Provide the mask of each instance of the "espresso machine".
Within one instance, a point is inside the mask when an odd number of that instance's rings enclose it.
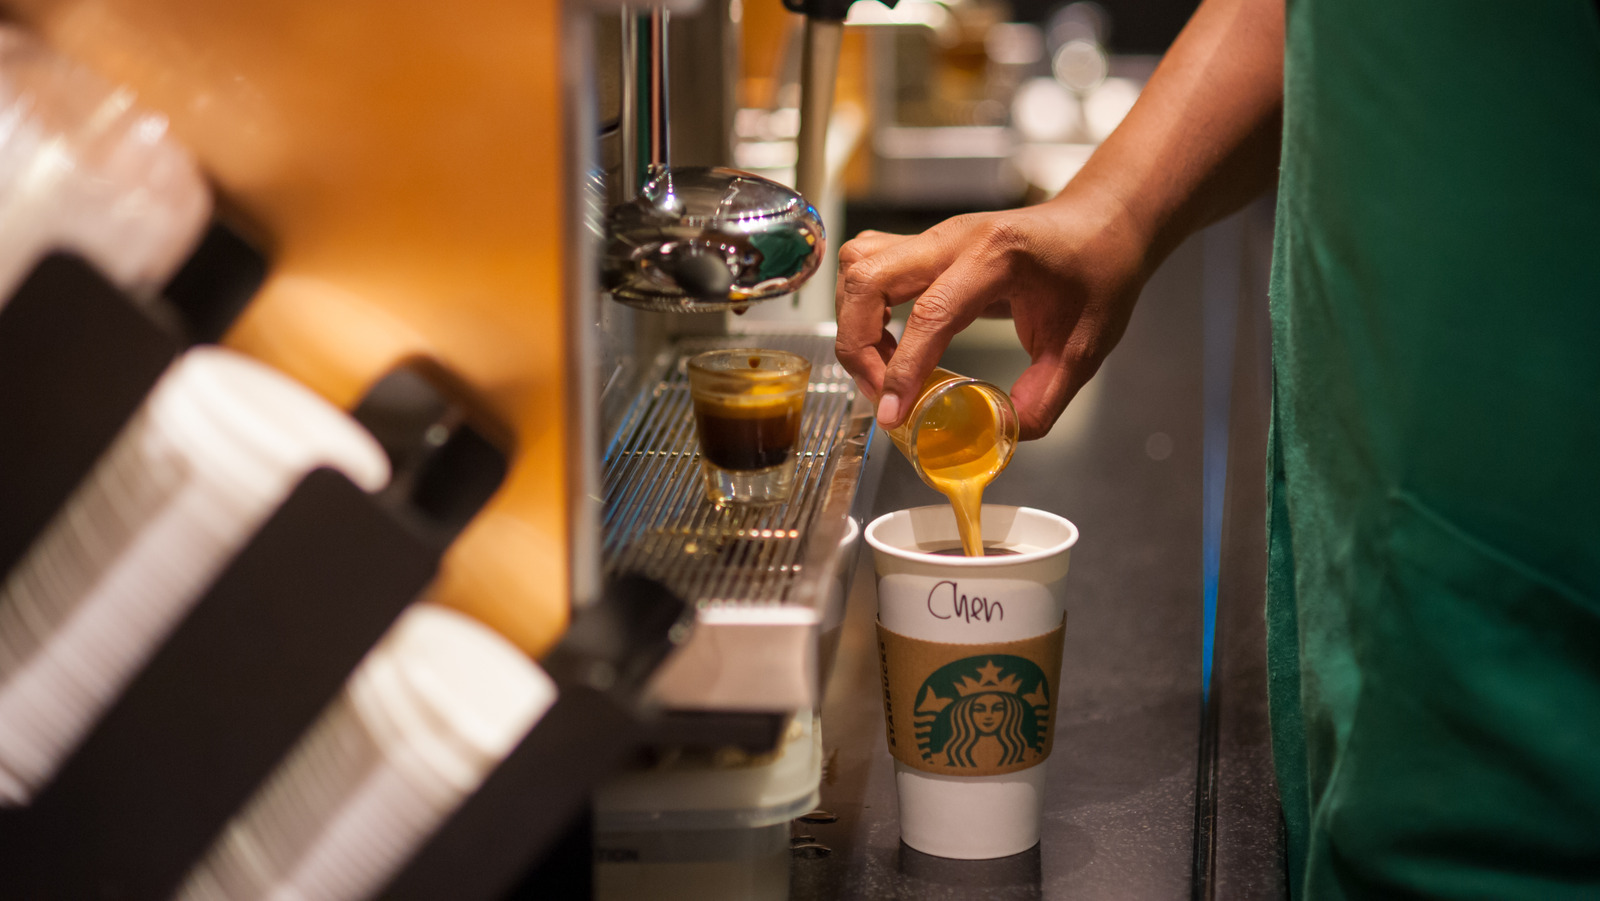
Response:
[[[839,153],[830,173],[825,143],[827,104],[837,43],[795,40],[814,63],[805,66],[794,166],[770,179],[732,174],[725,168],[734,157],[737,53],[724,54],[724,66],[705,66],[706,48],[724,46],[741,12],[738,5],[714,0],[692,15],[673,14],[668,47],[661,46],[662,14],[628,10],[604,22],[597,67],[621,71],[616,93],[598,100],[603,123],[598,169],[606,174],[609,212],[600,269],[608,294],[597,330],[610,353],[602,356],[604,485],[602,565],[607,573],[643,571],[672,585],[698,608],[695,630],[651,685],[666,731],[648,759],[607,782],[596,796],[597,896],[609,898],[787,897],[791,822],[816,808],[823,760],[819,707],[883,452],[872,443],[872,411],[832,356],[832,274],[820,208],[838,207]],[[696,483],[683,360],[699,350],[739,346],[787,349],[812,359],[812,382],[803,421],[795,497],[776,509],[738,511],[707,506]],[[735,247],[776,245],[778,233],[818,237],[796,270],[814,274],[803,303],[794,278],[756,297],[738,285]],[[640,247],[654,248],[648,229],[676,229],[678,259],[640,266]],[[670,210],[663,199],[674,183],[716,198],[722,209]],[[686,259],[685,245],[720,248],[717,261]],[[819,29],[788,15],[790,29],[837,30],[841,22],[824,20]],[[704,267],[668,284],[662,270]],[[653,157],[642,161],[632,151],[647,146]],[[627,197],[638,172],[639,195]],[[747,237],[754,221],[766,233]]]
[[[741,5],[723,0],[622,9],[600,4],[476,0],[465,8],[407,3],[160,0],[4,0],[0,16],[138,97],[192,153],[215,195],[217,226],[254,254],[256,274],[212,339],[286,374],[345,411],[369,411],[407,378],[424,382],[438,414],[420,431],[436,450],[468,432],[501,462],[472,505],[433,545],[438,567],[414,573],[419,596],[485,623],[557,676],[562,699],[386,891],[385,897],[492,897],[543,856],[593,795],[600,855],[626,864],[610,874],[614,890],[661,874],[632,864],[678,865],[666,833],[748,837],[749,857],[726,862],[738,880],[772,863],[772,838],[787,852],[787,822],[814,806],[822,766],[817,711],[879,463],[870,407],[833,358],[830,312],[795,301],[803,282],[831,283],[824,209],[837,202],[839,166],[828,164],[827,119],[843,8],[809,13],[794,187],[731,168]],[[814,361],[793,500],[748,511],[709,505],[700,493],[682,361],[699,350],[740,345],[792,350]],[[130,863],[116,836],[57,862],[114,884]],[[64,799],[47,812],[68,824],[115,815],[90,798]],[[461,849],[543,806],[550,815],[515,827],[515,847]],[[371,556],[374,571],[405,571],[416,551],[403,544]],[[218,808],[188,823],[190,855],[228,812]],[[267,772],[264,758],[230,776],[239,792]],[[170,885],[179,860],[144,885]],[[116,770],[109,750],[94,775]]]

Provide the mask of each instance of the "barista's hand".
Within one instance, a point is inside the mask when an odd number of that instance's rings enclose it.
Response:
[[[896,426],[954,336],[981,315],[1012,316],[1020,342],[1033,361],[1011,388],[1023,440],[1043,437],[1121,337],[1145,279],[1149,240],[1138,232],[1122,204],[1108,194],[1070,189],[1049,202],[1018,210],[957,216],[913,237],[868,231],[841,246],[836,298],[838,359],[868,394],[878,400],[878,420],[887,427]],[[914,302],[898,346],[887,330],[892,305]]]

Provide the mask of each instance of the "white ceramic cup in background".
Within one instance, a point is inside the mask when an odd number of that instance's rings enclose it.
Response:
[[[244,355],[216,347],[196,347],[171,366],[118,437],[0,586],[0,802],[23,803],[42,786],[202,593],[308,472],[322,465],[337,468],[366,491],[376,491],[389,481],[388,459],[373,437],[349,416],[290,377]]]
[[[872,521],[864,536],[874,551],[888,736],[894,756],[902,840],[912,848],[938,857],[987,860],[1023,852],[1039,842],[1047,757],[1051,749],[1065,612],[1064,583],[1078,530],[1065,518],[1036,509],[991,505],[981,508],[984,546],[1014,552],[1006,556],[959,557],[960,540],[952,508],[942,505],[895,512]]]

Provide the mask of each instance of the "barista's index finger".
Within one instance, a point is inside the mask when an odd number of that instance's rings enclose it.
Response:
[[[887,329],[890,318],[890,306],[897,302],[873,276],[881,262],[879,255],[901,244],[915,240],[914,236],[901,235],[867,230],[843,245],[839,252],[839,273],[835,296],[837,328],[835,353],[841,364],[854,377],[864,394],[875,400],[879,392],[885,364],[895,350],[895,339]]]
[[[842,365],[869,391],[880,396],[887,362],[898,353],[894,339],[887,330],[891,306],[917,300],[961,253],[960,230],[945,222],[917,236],[905,236],[869,231],[840,247],[840,272],[836,294],[837,332],[836,353]]]
[[[918,297],[910,312],[897,348],[888,363],[883,377],[882,396],[894,395],[895,403],[879,403],[880,422],[887,427],[897,426],[908,409],[909,401],[915,397],[956,334],[972,323],[987,305],[989,298],[998,296],[1003,270],[988,265],[976,254],[968,253],[945,269]]]
[[[843,245],[840,250],[841,262],[848,256],[863,257],[912,239],[915,236],[876,231],[868,229],[860,232]],[[848,253],[845,248],[851,248]]]
[[[900,245],[916,240],[915,236],[900,235],[866,230],[840,247],[838,257],[838,280],[836,284],[836,314],[842,315],[848,305],[882,306],[886,307],[900,301],[891,300],[882,290],[884,279],[879,275],[892,258],[887,252]]]

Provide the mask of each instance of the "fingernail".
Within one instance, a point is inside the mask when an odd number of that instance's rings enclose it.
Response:
[[[900,401],[896,394],[890,393],[885,393],[880,400],[877,411],[877,420],[886,427],[891,427],[897,424],[900,411]]]

